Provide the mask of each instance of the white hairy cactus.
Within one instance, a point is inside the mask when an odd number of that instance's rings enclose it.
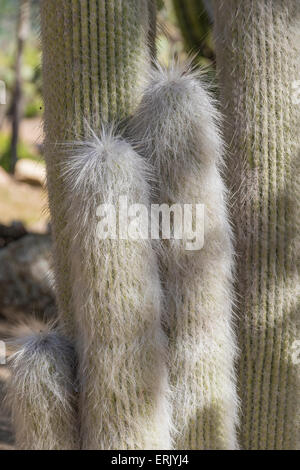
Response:
[[[232,299],[233,255],[230,226],[226,208],[226,192],[220,175],[223,155],[223,144],[219,129],[220,118],[213,101],[200,78],[186,67],[171,66],[170,70],[165,70],[158,65],[153,71],[149,85],[145,92],[141,103],[130,125],[131,133],[141,144],[140,152],[155,166],[159,189],[159,203],[204,204],[204,247],[197,251],[186,251],[185,241],[163,241],[163,249],[160,255],[163,282],[166,290],[166,318],[169,328],[169,355],[173,410],[173,423],[178,432],[175,438],[175,449],[236,449],[237,402],[234,363],[236,347],[233,329]]]
[[[161,324],[161,291],[156,256],[149,240],[128,240],[115,238],[99,239],[97,211],[100,204],[113,204],[118,211],[120,196],[127,197],[128,205],[139,203],[149,206],[149,188],[148,183],[151,173],[146,163],[125,140],[116,136],[113,129],[107,131],[103,130],[99,138],[90,130],[88,138],[67,147],[63,173],[66,189],[63,202],[66,212],[66,231],[72,234],[69,256],[70,261],[75,324],[78,333],[75,339],[79,358],[79,368],[78,375],[80,387],[79,407],[82,449],[170,449],[168,393],[168,383],[165,359],[166,351],[166,341]]]
[[[8,385],[7,400],[10,406],[16,435],[16,444],[18,449],[29,450],[75,450],[79,448],[79,441],[75,400],[75,389],[74,385],[75,373],[75,361],[74,350],[67,340],[57,332],[46,328],[44,332],[34,333],[19,339],[17,344],[18,350],[11,358],[11,379]]]

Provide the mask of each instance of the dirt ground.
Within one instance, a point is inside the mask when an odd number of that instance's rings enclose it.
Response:
[[[21,221],[26,227],[29,230],[37,232],[44,232],[49,218],[46,212],[47,205],[46,192],[41,186],[33,186],[26,183],[16,181],[14,178],[9,175],[0,167],[0,223],[9,225],[14,221]]]
[[[41,145],[43,141],[43,127],[41,118],[37,117],[38,118],[22,119],[20,126],[20,139],[26,143],[33,146],[37,145]],[[2,130],[6,133],[11,133],[11,124],[6,119],[3,124]]]

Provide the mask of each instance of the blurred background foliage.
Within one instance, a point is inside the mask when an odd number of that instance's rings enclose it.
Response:
[[[22,122],[35,117],[37,126],[41,119],[43,103],[42,98],[41,55],[41,50],[39,36],[39,0],[30,0],[30,13],[28,29],[28,35],[24,43],[24,48],[22,52],[22,57],[20,73],[22,82],[22,101],[20,121],[20,129],[17,146],[17,154],[18,158],[26,158],[35,160],[40,157],[39,145],[33,140],[27,131],[28,137],[24,139],[24,132],[26,125],[24,127]],[[20,0],[0,0],[0,79],[5,83],[6,91],[6,103],[0,106],[0,166],[7,171],[10,169],[11,149],[11,123],[13,116],[13,105],[16,75],[17,31]],[[36,138],[37,131],[32,137]]]
[[[23,55],[22,75],[23,81],[23,91],[25,98],[24,117],[34,117],[42,114],[41,105],[42,107],[42,90],[41,67],[41,51],[39,37],[40,26],[39,21],[39,0],[30,0],[30,17],[29,34],[25,44]],[[15,58],[17,41],[16,38],[19,4],[19,0],[0,0],[0,79],[4,81],[6,85],[7,95],[7,104],[9,105],[11,94],[13,90],[15,75]],[[2,114],[5,112],[1,109]]]

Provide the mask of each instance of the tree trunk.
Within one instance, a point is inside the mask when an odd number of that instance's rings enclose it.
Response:
[[[17,29],[17,46],[15,70],[15,84],[12,108],[12,132],[11,149],[10,172],[13,174],[15,170],[15,166],[17,162],[18,155],[17,154],[17,149],[19,133],[19,126],[22,113],[22,76],[21,72],[23,51],[25,42],[28,35],[30,6],[30,0],[20,0],[19,11],[19,15]]]

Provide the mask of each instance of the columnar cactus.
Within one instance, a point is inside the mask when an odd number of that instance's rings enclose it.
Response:
[[[67,364],[69,353],[63,349],[58,353],[48,336],[42,343],[37,335],[23,348],[13,363],[12,396],[14,388],[23,405],[18,411],[16,399],[13,404],[18,447],[39,448],[125,449],[170,448],[167,393],[168,387],[165,359],[166,341],[162,328],[160,312],[161,292],[155,254],[150,243],[100,241],[97,237],[97,204],[115,202],[121,190],[131,201],[148,203],[148,176],[146,164],[126,142],[103,131],[105,123],[126,120],[136,107],[150,63],[156,10],[151,0],[112,0],[52,1],[44,0],[41,5],[45,112],[45,145],[50,209],[52,221],[57,297],[61,328],[75,347],[78,365],[78,424],[74,437],[73,424],[77,419],[74,407],[66,406],[68,397],[64,390],[63,375],[69,383]],[[32,442],[42,428],[40,438]],[[31,412],[34,400],[39,401]],[[50,415],[53,400],[54,416]]]
[[[295,449],[299,447],[299,364],[294,349],[300,336],[297,308],[299,301],[298,253],[299,191],[300,109],[296,92],[300,75],[300,8],[298,0],[283,2],[276,0],[215,1],[216,41],[226,142],[229,148],[227,169],[223,164],[225,151],[220,129],[222,121],[214,102],[199,75],[173,65],[168,72],[155,63],[150,73],[154,50],[155,6],[152,0],[42,0],[42,26],[45,114],[45,150],[54,245],[54,259],[60,330],[41,332],[26,339],[13,359],[10,395],[19,448],[85,449],[238,449],[238,389],[242,406],[239,444],[246,449]],[[192,226],[183,225],[183,239],[164,240],[152,245],[147,227],[135,225],[136,239],[128,239],[120,218],[115,227],[113,213],[107,215],[107,236],[99,233],[102,210],[118,211],[125,195],[127,205],[141,203],[148,216],[150,202],[179,206],[179,218]],[[235,230],[237,259],[237,297],[233,293],[233,241],[227,210],[227,196],[221,173],[225,172],[234,198],[230,201]],[[203,219],[186,212],[186,205],[204,204],[204,245],[189,237]],[[235,298],[237,307],[239,335],[239,374],[237,386],[235,375],[236,346],[232,308]],[[178,220],[174,207],[173,228],[176,233]],[[190,0],[183,8],[197,4]]]
[[[228,222],[225,190],[220,174],[223,157],[223,143],[219,131],[219,116],[204,84],[198,76],[181,67],[174,66],[167,70],[159,69],[153,72],[151,81],[144,93],[141,103],[132,121],[133,134],[141,142],[141,151],[155,168],[158,182],[158,202],[170,204],[204,204],[204,244],[187,247],[187,232],[182,240],[165,241],[160,253],[162,282],[166,293],[165,322],[168,326],[169,336],[169,370],[172,389],[173,423],[175,430],[175,449],[237,449],[236,428],[238,421],[238,407],[235,381],[234,360],[236,351],[232,317],[232,297],[233,257],[230,226]],[[196,225],[203,224],[201,216],[197,220],[194,214],[193,220]]]
[[[232,331],[231,302],[232,255],[230,230],[224,200],[224,189],[219,172],[223,149],[218,129],[217,113],[208,95],[197,79],[185,71],[155,72],[135,114],[150,67],[155,15],[153,2],[147,1],[49,1],[42,2],[42,35],[44,56],[45,142],[50,209],[52,218],[58,306],[61,326],[69,340],[73,341],[77,355],[78,414],[69,407],[70,422],[79,421],[74,448],[91,449],[167,449],[172,447],[172,436],[176,448],[236,448],[237,403],[235,394],[234,365],[235,344]],[[206,205],[208,221],[205,233],[205,249],[189,254],[181,243],[172,243],[160,252],[166,311],[162,316],[162,293],[156,256],[149,240],[98,240],[97,208],[102,204],[114,204],[118,210],[119,196],[126,195],[128,204],[139,202],[149,207],[153,173],[159,188],[159,199],[171,203],[202,203]],[[172,410],[169,409],[169,390],[166,363],[166,337],[162,327],[163,321],[169,334],[169,370],[172,383]],[[138,149],[145,152],[144,159],[118,133],[114,121],[119,121],[118,130],[128,121],[125,133],[133,138]],[[52,448],[64,448],[63,444],[53,428],[51,432]],[[41,427],[45,418],[37,407]],[[31,401],[30,386],[25,389]]]
[[[298,0],[279,1],[269,0],[221,1],[216,0],[214,4],[216,21],[215,30],[218,66],[221,89],[222,106],[225,112],[225,132],[228,145],[228,181],[233,195],[232,214],[236,234],[238,307],[240,360],[239,365],[239,388],[242,404],[240,441],[243,449],[298,449],[300,444],[299,423],[299,409],[300,371],[294,348],[299,337],[299,278],[298,274],[299,248],[299,149],[300,106],[296,99],[296,86],[300,77],[300,4]]]
[[[148,180],[152,175],[145,160],[133,150],[132,146],[110,129],[102,131],[100,136],[92,135],[86,140],[72,145],[67,152],[63,171],[66,188],[64,199],[66,218],[65,234],[73,234],[70,244],[69,255],[73,306],[79,367],[78,373],[80,397],[79,406],[82,449],[169,449],[171,445],[169,424],[168,383],[166,365],[166,340],[161,323],[161,308],[162,296],[156,258],[149,239],[126,239],[121,239],[109,222],[106,227],[112,238],[99,239],[99,225],[96,215],[99,207],[99,217],[105,204],[109,210],[119,214],[122,202],[121,198],[126,196],[126,205],[141,204],[148,209],[150,202],[150,188]],[[145,227],[141,226],[135,236],[142,235],[149,221],[146,216]],[[123,231],[122,218],[118,225]],[[113,217],[111,212],[106,217]]]
[[[65,153],[55,144],[80,139],[86,131],[85,120],[95,132],[101,131],[101,123],[110,121],[126,119],[131,114],[138,101],[150,63],[148,37],[150,33],[149,4],[148,0],[81,0],[59,0],[51,1],[43,0],[41,8],[42,23],[43,69],[44,82],[43,91],[45,103],[45,149],[50,207],[53,233],[56,274],[57,297],[60,314],[67,330],[72,337],[74,332],[73,309],[71,301],[70,263],[68,257],[69,238],[63,229],[66,223],[64,208],[61,203],[64,189],[64,181],[61,175],[61,162]]]
[[[16,434],[16,442],[18,449],[31,450],[55,450],[66,449],[70,450],[79,449],[78,428],[76,413],[76,403],[75,370],[76,362],[74,350],[69,341],[59,333],[47,330],[42,332],[31,334],[24,338],[18,350],[11,360],[12,379],[9,387],[8,402],[11,407]]]
[[[150,44],[155,19],[152,1],[86,0],[81,2],[73,1],[42,2],[42,30],[44,57],[45,143],[50,204],[53,226],[59,310],[66,330],[75,343],[78,356],[79,404],[81,447],[98,449],[119,448],[170,448],[169,433],[163,423],[167,385],[164,361],[164,337],[160,322],[160,291],[158,274],[151,246],[142,244],[134,254],[135,243],[128,245],[125,240],[118,253],[118,243],[100,242],[96,236],[97,221],[96,214],[97,204],[115,202],[118,190],[123,190],[131,198],[147,198],[147,183],[140,160],[130,146],[113,137],[90,142],[84,141],[89,126],[99,135],[103,123],[125,120],[131,114],[137,104],[150,63]],[[67,150],[54,144],[74,140]],[[83,144],[75,147],[79,139]]]

